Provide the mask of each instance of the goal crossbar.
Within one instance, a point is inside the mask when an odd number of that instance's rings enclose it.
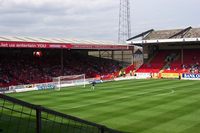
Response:
[[[85,87],[85,74],[81,74],[79,75],[73,75],[63,76],[55,77],[53,78],[53,82],[56,83],[56,89],[59,90],[63,87],[71,86],[75,86],[82,85]]]

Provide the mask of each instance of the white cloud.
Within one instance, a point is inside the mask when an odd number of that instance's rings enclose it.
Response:
[[[119,0],[0,0],[0,35],[12,35],[33,36],[56,37],[71,37],[91,39],[112,40],[117,41],[119,6]],[[132,31],[134,34],[139,33],[152,28],[156,29],[160,29],[173,28],[184,26],[194,26],[199,25],[199,19],[197,13],[199,9],[198,5],[200,4],[199,0],[181,1],[183,0],[173,0],[173,2],[168,0],[153,0],[149,1],[145,0],[131,0],[132,22]]]
[[[115,24],[109,24],[118,17],[117,13],[115,17],[113,14],[115,12],[118,2],[114,0],[81,0],[83,1],[77,0],[43,0],[1,0],[0,2],[1,6],[0,11],[1,18],[0,19],[0,31],[4,31],[3,34],[18,34],[26,36],[32,35],[36,36],[40,35],[49,36],[53,36],[60,35],[57,37],[63,37],[67,35],[77,37],[86,37],[90,39],[89,34],[90,36],[98,39],[100,37],[93,35],[98,34],[104,34],[108,40],[110,35],[106,35],[103,29],[113,29],[111,25],[115,26],[119,23],[114,21]],[[5,32],[6,28],[8,30]]]

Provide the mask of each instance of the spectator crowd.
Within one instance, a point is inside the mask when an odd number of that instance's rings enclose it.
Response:
[[[4,87],[14,85],[29,84],[36,83],[51,82],[53,77],[63,76],[67,75],[86,74],[86,78],[100,76],[112,73],[119,71],[120,67],[119,63],[117,62],[112,60],[99,58],[81,54],[82,53],[74,53],[68,52],[64,54],[63,63],[63,67],[61,67],[61,59],[60,55],[52,56],[54,55],[47,54],[41,57],[36,57],[31,54],[17,54],[19,55],[13,54],[0,54],[0,87]]]

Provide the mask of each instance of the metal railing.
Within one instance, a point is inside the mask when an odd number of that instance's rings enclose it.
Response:
[[[32,104],[3,94],[0,94],[0,132],[13,133],[13,132],[18,133],[121,133],[121,131],[117,131],[109,128],[103,125],[98,124],[81,119],[73,116],[64,114],[44,107],[37,105]]]

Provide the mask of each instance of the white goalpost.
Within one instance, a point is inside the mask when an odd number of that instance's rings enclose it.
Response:
[[[59,90],[63,87],[72,86],[79,86],[77,85],[81,86],[81,84],[84,88],[86,83],[85,78],[85,74],[81,74],[79,75],[75,75],[63,76],[55,77],[54,76],[53,81],[56,85],[56,88],[54,89]]]

